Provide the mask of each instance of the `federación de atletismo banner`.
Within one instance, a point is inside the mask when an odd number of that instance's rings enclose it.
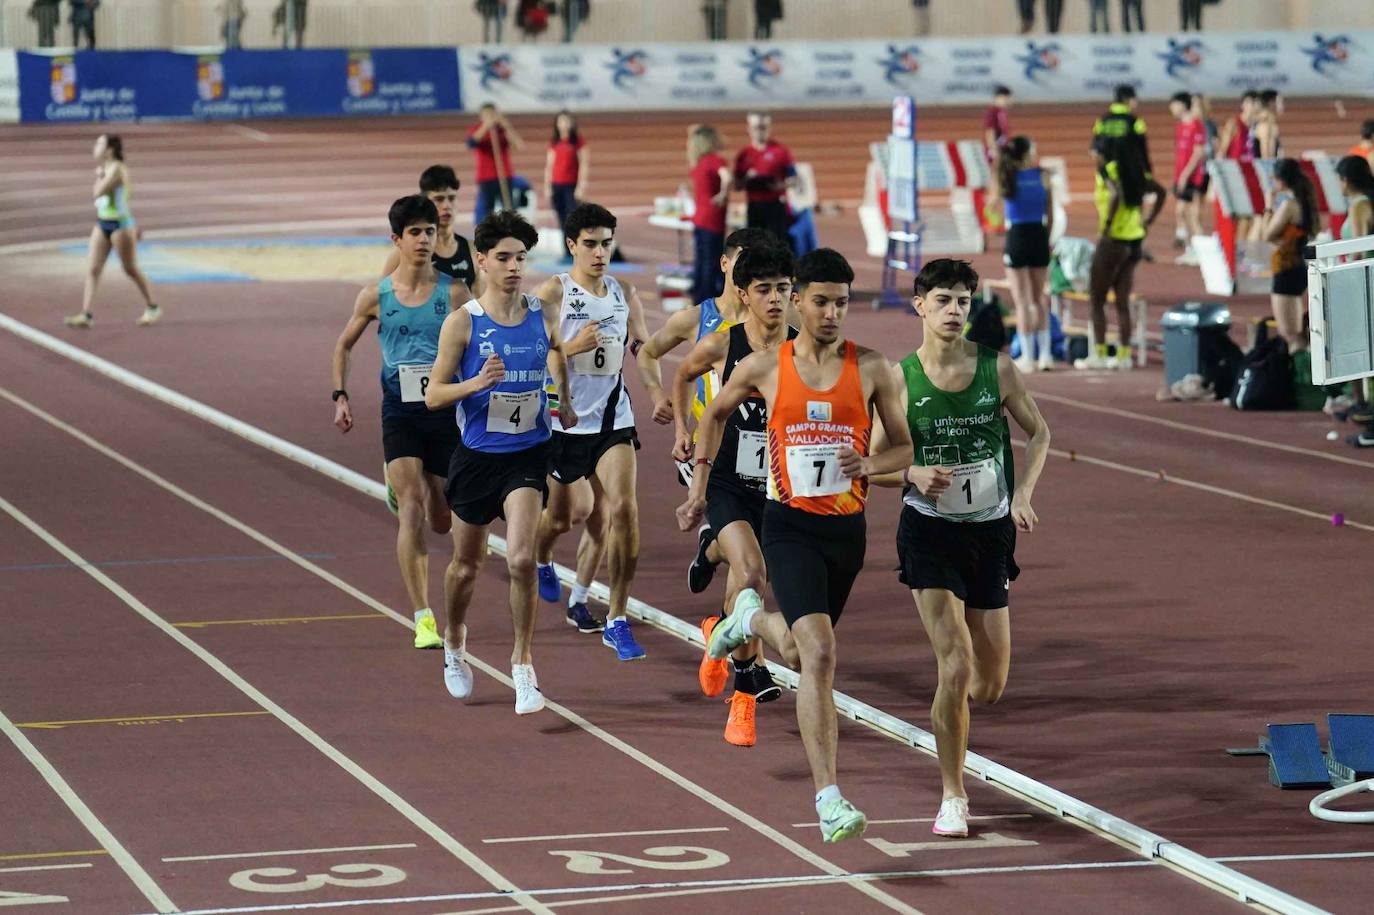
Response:
[[[1374,31],[1338,33],[1284,32],[1187,35],[1083,36],[1016,38],[754,43],[738,42],[596,46],[522,46],[464,48],[458,53],[467,109],[491,100],[511,111],[598,110],[769,106],[782,107],[889,104],[894,94],[913,94],[922,105],[984,103],[997,83],[1009,85],[1020,98],[1030,101],[1101,101],[1117,83],[1132,83],[1143,97],[1165,97],[1183,89],[1234,96],[1247,88],[1272,86],[1292,95],[1367,95],[1374,91]]]

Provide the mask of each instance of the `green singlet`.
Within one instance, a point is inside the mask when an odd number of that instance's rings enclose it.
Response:
[[[914,463],[918,466],[942,466],[954,470],[952,486],[935,501],[907,486],[903,501],[922,514],[959,522],[977,522],[1004,517],[1009,511],[1011,479],[1009,473],[1009,431],[1002,409],[997,352],[979,345],[974,377],[967,387],[955,393],[942,390],[928,378],[916,352],[900,361],[906,382],[908,402],[907,416],[914,447]]]

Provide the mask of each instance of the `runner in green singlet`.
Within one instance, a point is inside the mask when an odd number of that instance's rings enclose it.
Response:
[[[1004,690],[1010,664],[1009,587],[1019,571],[1013,558],[1017,531],[1030,532],[1037,520],[1030,498],[1044,465],[1051,433],[1010,358],[961,336],[979,277],[967,262],[938,258],[927,263],[916,278],[913,306],[925,325],[921,347],[894,367],[914,447],[914,465],[901,472],[871,477],[873,485],[903,487],[903,508],[897,535],[901,581],[910,588],[936,656],[939,680],[931,713],[943,783],[942,803],[932,831],[939,836],[967,836],[968,805],[962,777],[969,727],[968,699],[995,702]],[[1025,467],[1018,486],[1013,481],[1006,411],[1028,436]],[[887,436],[877,429],[873,448],[879,448]]]

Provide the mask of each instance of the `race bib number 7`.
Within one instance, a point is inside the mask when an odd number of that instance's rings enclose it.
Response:
[[[527,391],[516,393],[492,391],[489,399],[486,429],[490,433],[519,434],[534,430],[539,415],[542,410],[541,392],[538,388]]]
[[[837,444],[819,445],[795,445],[786,448],[786,460],[790,487],[794,496],[803,497],[816,497],[840,494],[850,489],[851,481],[842,474],[839,465],[839,451],[842,446]]]
[[[937,499],[936,508],[941,515],[962,516],[983,512],[996,506],[1000,498],[998,485],[996,462],[990,458],[980,462],[958,465],[953,468],[953,477],[950,487]]]
[[[404,364],[398,366],[401,400],[406,403],[423,402],[430,379],[432,364]]]

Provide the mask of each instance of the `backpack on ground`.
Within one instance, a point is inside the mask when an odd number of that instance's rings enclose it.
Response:
[[[1199,370],[1204,385],[1211,390],[1215,399],[1226,399],[1231,396],[1245,363],[1245,354],[1237,344],[1223,331],[1198,334],[1199,348],[1198,356]]]
[[[1230,399],[1231,405],[1238,410],[1290,410],[1294,404],[1293,369],[1286,342],[1280,336],[1262,340],[1244,357],[1244,365]]]

